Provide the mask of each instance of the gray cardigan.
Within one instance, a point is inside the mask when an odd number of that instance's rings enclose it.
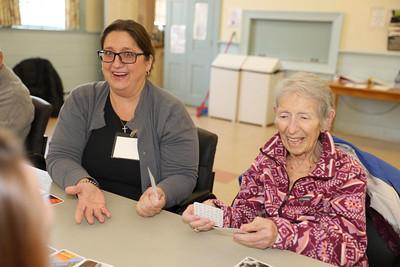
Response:
[[[127,123],[128,128],[138,130],[138,149],[140,157],[140,165],[142,192],[151,185],[147,169],[149,167],[159,187],[163,189],[166,195],[166,207],[170,207],[180,203],[190,195],[196,185],[199,153],[197,130],[183,104],[173,96],[166,91],[156,87],[147,81],[141,94],[139,102],[135,112],[134,120]],[[90,176],[81,165],[82,154],[92,130],[105,126],[104,113],[104,107],[110,90],[108,83],[103,81],[86,84],[79,87],[72,91],[61,110],[57,124],[49,146],[49,151],[46,160],[48,170],[54,182],[63,188],[76,184],[80,178]]]
[[[29,91],[16,74],[7,66],[4,63],[0,70],[0,127],[8,128],[21,138],[21,140],[25,140],[30,130],[32,122],[34,118],[34,106],[33,106]]]

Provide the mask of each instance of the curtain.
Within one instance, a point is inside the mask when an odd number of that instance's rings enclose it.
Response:
[[[65,5],[66,3],[66,29],[71,30],[75,30],[79,29],[80,23],[79,16],[80,4],[80,0],[66,0]]]
[[[19,1],[17,0],[0,0],[0,24],[1,26],[5,26],[20,25],[21,23],[19,5]]]

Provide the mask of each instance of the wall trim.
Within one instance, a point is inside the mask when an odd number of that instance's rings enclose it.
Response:
[[[245,10],[243,12],[241,42],[241,52],[244,54],[249,54],[251,27],[252,20],[269,20],[274,21],[278,20],[289,21],[318,22],[328,22],[332,23],[329,48],[328,63],[320,63],[293,61],[281,60],[282,67],[284,70],[307,71],[330,74],[334,74],[336,70],[339,48],[343,17],[343,14],[339,13],[323,12],[298,12],[276,11],[259,11]]]

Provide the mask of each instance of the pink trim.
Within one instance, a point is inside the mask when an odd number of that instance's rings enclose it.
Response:
[[[279,138],[279,135],[276,135],[272,141],[268,146],[269,147],[264,148],[264,151],[268,151],[271,150],[271,146],[275,144]]]
[[[330,145],[331,149],[330,153],[333,155],[334,153],[335,155],[335,147],[333,139],[331,134],[327,131],[325,132],[329,140]]]

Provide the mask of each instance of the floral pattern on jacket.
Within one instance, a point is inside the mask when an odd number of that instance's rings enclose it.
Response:
[[[314,170],[307,176],[301,178],[294,183],[291,189],[289,189],[289,179],[286,169],[286,160],[287,152],[278,133],[266,143],[250,168],[243,174],[241,187],[232,207],[225,206],[221,201],[216,200],[215,204],[224,210],[224,227],[238,227],[243,224],[252,222],[257,216],[271,219],[278,227],[278,236],[273,248],[288,250],[338,266],[368,266],[366,254],[367,243],[365,211],[366,181],[367,177],[363,169],[357,161],[342,151],[335,148],[331,135],[327,133],[321,133],[319,140],[322,145],[322,154]]]

